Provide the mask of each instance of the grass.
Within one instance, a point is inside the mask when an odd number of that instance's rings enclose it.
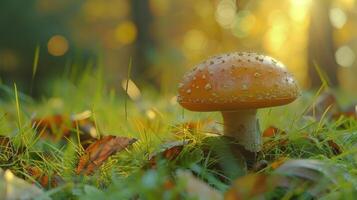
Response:
[[[221,168],[216,167],[226,153],[205,150],[206,131],[199,129],[189,130],[183,123],[192,121],[204,124],[208,118],[221,123],[221,118],[219,112],[205,113],[183,112],[182,108],[173,100],[174,94],[164,96],[153,90],[141,88],[142,99],[134,101],[127,99],[125,92],[129,92],[127,87],[124,92],[106,88],[102,74],[87,69],[80,77],[64,78],[55,81],[49,89],[50,97],[44,97],[36,101],[18,91],[15,83],[14,88],[1,85],[0,90],[4,95],[0,102],[0,134],[10,136],[16,151],[12,152],[7,148],[0,148],[0,168],[9,169],[18,176],[40,185],[25,169],[29,166],[37,166],[47,174],[60,176],[64,179],[59,186],[54,188],[45,188],[46,194],[54,199],[195,199],[185,191],[185,183],[175,175],[178,169],[189,169],[199,178],[223,194],[230,188],[236,178],[247,173],[264,174],[274,174],[274,165],[280,159],[314,159],[319,160],[329,166],[337,167],[340,173],[328,174],[335,184],[328,186],[329,190],[318,197],[324,199],[352,199],[357,193],[357,155],[357,123],[354,119],[343,117],[333,121],[329,120],[325,117],[318,121],[304,115],[306,111],[316,100],[314,93],[305,92],[298,101],[286,106],[258,110],[261,130],[273,125],[286,132],[270,138],[265,138],[265,148],[258,158],[267,160],[269,165],[258,172],[247,171],[239,159],[230,161]],[[80,176],[75,174],[78,158],[84,150],[79,143],[77,135],[69,138],[65,144],[52,142],[41,139],[31,124],[32,117],[41,118],[49,115],[78,113],[85,110],[92,111],[97,130],[103,135],[107,134],[137,138],[138,142],[134,143],[132,147],[111,157],[91,176]],[[156,169],[146,168],[149,156],[160,150],[162,145],[170,141],[184,141],[189,141],[177,158],[171,161],[164,159],[158,159]],[[283,199],[312,199],[316,197],[307,194],[307,188],[301,187],[266,192],[267,196]],[[333,141],[343,150],[337,155],[328,143],[329,139]],[[346,102],[354,100],[340,95],[340,101]],[[171,181],[175,182],[171,188],[166,185]],[[218,129],[222,128],[220,123],[215,123]],[[239,175],[231,172],[241,170]],[[288,141],[283,146],[282,141]]]

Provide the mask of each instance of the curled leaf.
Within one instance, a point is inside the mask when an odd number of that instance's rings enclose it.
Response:
[[[132,138],[113,136],[106,136],[92,144],[85,150],[85,154],[81,156],[76,170],[76,174],[83,174],[87,175],[91,174],[99,167],[112,155],[123,150],[138,140]]]

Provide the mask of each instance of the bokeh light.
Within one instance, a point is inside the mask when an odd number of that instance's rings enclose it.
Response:
[[[243,11],[238,12],[232,25],[232,33],[236,36],[240,38],[247,37],[245,36],[249,35],[253,27],[255,26],[256,18],[251,12],[247,10],[243,10]]]
[[[306,18],[309,11],[309,8],[312,2],[311,1],[313,0],[291,0],[291,5],[290,9],[289,14],[292,19],[297,22],[303,22]]]
[[[47,46],[49,54],[53,55],[54,56],[62,56],[67,52],[69,48],[69,44],[67,40],[64,36],[60,35],[55,35],[51,37],[47,44]]]
[[[336,61],[340,66],[345,67],[351,67],[355,61],[355,54],[353,50],[348,46],[343,46],[339,48],[338,48],[335,54],[335,57]]]
[[[187,32],[186,33],[184,37],[184,42],[183,44],[186,49],[190,51],[202,51],[206,48],[207,44],[207,38],[205,34],[201,31],[196,29],[192,29]]]
[[[136,40],[137,34],[137,29],[135,25],[132,21],[126,20],[128,21],[121,22],[115,29],[115,37],[116,41],[124,45],[127,45],[132,43]]]
[[[221,0],[218,4],[215,15],[216,17],[217,22],[224,28],[230,28],[231,25],[234,21],[236,13],[236,5],[235,0]]]
[[[338,8],[332,8],[331,10],[330,8],[329,16],[331,23],[334,27],[338,29],[342,28],[345,24],[347,20],[347,17],[345,13],[342,9]]]

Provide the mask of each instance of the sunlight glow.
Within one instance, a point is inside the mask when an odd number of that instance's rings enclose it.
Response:
[[[146,110],[145,114],[146,114],[148,118],[152,120],[153,119],[155,119],[156,115],[156,113],[151,109],[147,109],[149,110]]]
[[[343,27],[347,21],[347,17],[345,13],[342,9],[338,8],[332,8],[331,10],[330,8],[329,16],[331,23],[335,28],[339,29]]]
[[[248,10],[244,10],[237,13],[237,14],[231,28],[234,35],[241,38],[246,36],[249,35],[250,32],[254,26],[256,21],[256,17],[249,11]]]
[[[64,36],[60,35],[56,35],[52,37],[51,37],[47,44],[48,51],[51,55],[56,56],[62,56],[68,51],[69,47],[68,41],[67,40]]]
[[[288,32],[287,27],[285,24],[278,24],[269,29],[267,33],[265,34],[264,39],[264,46],[268,49],[274,52],[274,51],[276,52],[280,50],[284,46],[285,40],[286,42]]]
[[[341,66],[344,67],[351,67],[353,64],[355,60],[355,54],[353,50],[348,46],[343,46],[339,48],[338,48],[335,54],[335,58],[337,63]]]
[[[193,51],[201,51],[205,49],[207,44],[207,38],[203,32],[199,30],[194,29],[187,31],[184,37],[184,41],[183,44],[186,49]]]
[[[309,8],[311,4],[311,0],[291,0],[291,5],[290,9],[289,14],[292,19],[297,22],[302,22],[306,19],[309,9]]]

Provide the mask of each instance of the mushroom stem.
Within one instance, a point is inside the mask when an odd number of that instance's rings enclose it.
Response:
[[[245,110],[240,110],[228,112],[222,112],[223,119],[224,123],[224,135],[236,138],[237,142],[241,145],[247,150],[251,152],[257,152],[261,150],[262,144],[261,135],[258,121],[256,117],[257,109],[247,109]]]

